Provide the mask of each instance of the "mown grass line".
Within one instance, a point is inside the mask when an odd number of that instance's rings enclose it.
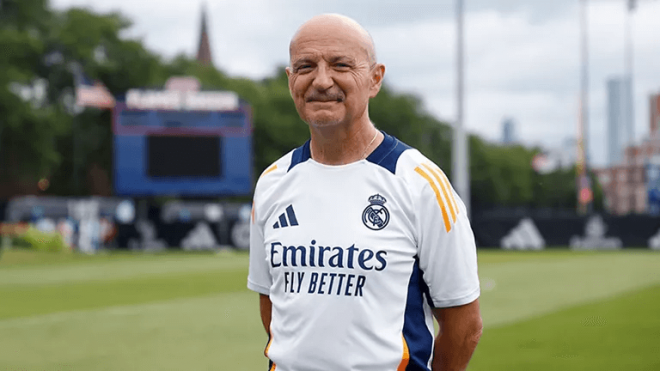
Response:
[[[126,261],[147,260],[170,259],[174,257],[178,259],[197,259],[215,255],[218,253],[207,251],[197,251],[193,252],[171,249],[158,252],[128,251],[130,250],[102,250],[94,254],[50,252],[40,252],[23,248],[11,248],[4,251],[0,258],[0,270],[4,269],[19,268],[34,266],[47,265],[51,266],[64,264],[68,265],[87,264],[91,262],[106,261]],[[235,252],[231,251],[225,255],[248,255],[241,252]]]
[[[58,260],[54,264],[47,263],[26,265],[20,264],[6,266],[0,269],[0,286],[54,284],[71,283],[80,281],[125,279],[139,276],[169,274],[234,269],[238,267],[247,267],[248,256],[244,254],[238,254],[229,252],[214,254],[194,254],[190,255],[179,253],[151,255],[151,254],[134,255],[130,258],[123,254],[116,256],[114,254],[94,256],[91,260],[81,261],[74,257],[68,264]]]
[[[89,310],[63,312],[24,318],[14,318],[0,321],[0,370],[34,370],[47,371],[54,370],[218,370],[249,371],[267,368],[267,359],[262,355],[267,339],[259,317],[257,294],[250,292],[232,292],[192,298],[181,298],[153,303],[119,306]]]
[[[244,291],[246,286],[247,268],[239,266],[233,269],[155,275],[119,280],[78,282],[59,284],[35,285],[0,286],[0,319],[38,315],[64,311],[100,308],[110,306],[139,304],[185,297],[195,297],[230,292]]]
[[[660,353],[657,348],[660,343],[660,286],[655,286],[629,293],[610,299],[564,309],[544,316],[493,329],[486,329],[471,364],[470,371],[489,370],[578,370],[582,371],[595,370],[660,370]]]
[[[484,321],[488,327],[504,325],[539,316],[584,303],[602,300],[642,288],[660,284],[660,276],[657,271],[660,266],[660,254],[642,253],[629,251],[580,254],[568,259],[552,259],[537,260],[536,254],[522,254],[529,256],[530,260],[491,263],[485,260],[480,263],[479,272],[482,283],[482,294],[480,299]],[[515,252],[512,257],[521,256]]]

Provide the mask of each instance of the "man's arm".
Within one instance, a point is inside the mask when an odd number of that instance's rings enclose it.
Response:
[[[482,321],[479,308],[479,304],[478,299],[471,303],[457,307],[439,308],[433,309],[434,315],[440,326],[439,334],[435,341],[434,352],[432,367],[432,371],[454,371],[465,370],[481,336],[482,332]]]
[[[267,334],[271,333],[270,332],[271,314],[272,308],[272,304],[270,300],[269,296],[262,294],[259,295],[260,303],[259,301],[260,313],[261,317],[264,328]]]

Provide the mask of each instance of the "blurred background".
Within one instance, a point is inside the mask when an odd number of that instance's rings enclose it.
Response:
[[[660,370],[660,358],[649,346],[660,341],[660,256],[660,187],[660,1],[648,0],[559,0],[551,2],[483,1],[336,1],[331,4],[287,0],[261,1],[0,0],[0,369],[252,369],[268,366],[260,354],[266,339],[260,328],[255,295],[245,289],[251,196],[258,176],[274,161],[309,138],[307,126],[298,116],[287,88],[288,43],[298,26],[315,14],[337,12],[356,19],[373,35],[379,61],[386,65],[385,86],[370,104],[370,117],[377,127],[419,149],[445,171],[468,207],[479,251],[485,333],[470,369]]]

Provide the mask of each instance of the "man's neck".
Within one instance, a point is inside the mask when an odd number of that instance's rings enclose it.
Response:
[[[312,158],[317,162],[328,165],[342,165],[358,161],[367,157],[382,141],[384,137],[374,126],[369,120],[348,126],[338,125],[331,127],[321,128],[310,126],[311,140],[310,150]]]

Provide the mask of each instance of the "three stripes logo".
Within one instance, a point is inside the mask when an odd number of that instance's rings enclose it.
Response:
[[[414,170],[428,182],[435,194],[438,203],[441,209],[444,225],[447,232],[449,232],[456,221],[459,210],[449,181],[444,173],[434,165],[430,164],[422,164],[421,167],[417,166]]]
[[[298,222],[292,205],[289,205],[286,209],[285,213],[283,213],[279,216],[279,220],[273,226],[274,229],[284,228],[290,226],[297,226]]]

